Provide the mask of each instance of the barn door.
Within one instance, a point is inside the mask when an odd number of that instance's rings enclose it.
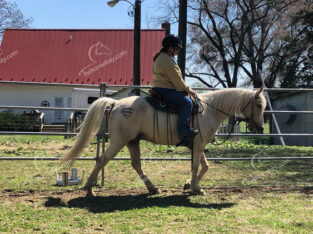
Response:
[[[54,122],[59,123],[65,123],[70,114],[70,111],[67,111],[58,110],[54,111]],[[66,97],[55,97],[55,107],[66,108],[71,107],[72,103],[72,98]]]

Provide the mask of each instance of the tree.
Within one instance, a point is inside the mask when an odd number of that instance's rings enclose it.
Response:
[[[194,67],[193,72],[188,72],[187,76],[195,77],[199,76],[208,78],[213,86],[220,85],[224,87],[237,87],[239,78],[244,78],[247,85],[251,84],[255,87],[262,86],[262,77],[265,81],[267,87],[273,87],[277,81],[279,72],[286,59],[284,47],[286,43],[283,39],[286,35],[290,35],[291,29],[291,16],[304,7],[305,0],[249,0],[245,1],[239,0],[188,0],[189,8],[188,14],[189,34],[190,42],[188,47],[189,59],[194,61]],[[178,14],[175,9],[178,1],[166,0],[168,11],[167,16]],[[177,15],[171,19],[176,19]],[[196,70],[202,72],[194,72]]]
[[[32,23],[33,19],[24,17],[23,13],[19,10],[16,3],[9,3],[4,0],[0,0],[0,42],[2,39],[3,33],[6,28],[26,28]]]
[[[286,88],[304,87],[303,88],[313,87],[313,26],[313,10],[303,10],[297,13],[293,20],[293,24],[296,25],[297,30],[295,30],[299,40],[293,41],[288,38],[290,37],[286,37],[285,40],[287,43],[284,49],[289,52],[286,61],[283,65],[280,71],[281,87]]]
[[[214,78],[224,87],[237,87],[239,76],[244,76],[248,78],[246,84],[251,84],[255,87],[259,87],[263,84],[261,78],[263,78],[267,87],[273,87],[277,79],[280,69],[286,58],[285,41],[281,40],[287,35],[290,35],[291,27],[291,15],[294,14],[295,8],[301,9],[304,5],[304,1],[280,0],[273,1],[265,0],[251,0],[247,1],[235,0],[195,0],[190,7],[193,11],[194,19],[188,22],[191,26],[190,34],[191,42],[198,50],[199,56],[195,61],[195,63],[209,68],[206,75]],[[297,36],[296,34],[289,39],[296,40]]]

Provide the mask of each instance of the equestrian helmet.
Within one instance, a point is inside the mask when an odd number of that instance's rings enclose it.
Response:
[[[183,48],[181,40],[176,36],[172,34],[168,34],[170,35],[165,36],[163,40],[162,39],[162,44],[163,48],[174,47],[178,47]]]

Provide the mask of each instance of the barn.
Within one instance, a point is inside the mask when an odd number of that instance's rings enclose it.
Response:
[[[85,29],[6,29],[3,38],[0,49],[0,105],[29,106],[72,107],[72,100],[74,88],[95,88],[104,82],[108,85],[131,85],[133,81],[133,30]],[[152,57],[161,47],[161,41],[165,34],[165,29],[141,30],[141,85],[147,85],[152,79]],[[45,113],[45,122],[50,123],[64,123],[70,113],[57,111],[50,111]]]
[[[274,101],[273,105],[275,110],[303,111],[307,110],[311,110],[313,105],[313,94],[310,92],[296,92],[292,93],[288,93],[279,95]],[[282,133],[313,133],[313,120],[310,114],[277,114],[276,117]],[[288,137],[284,138],[285,143],[286,145],[307,146],[313,146],[313,137],[304,136],[298,137]],[[279,138],[274,138],[274,144],[280,144]],[[277,132],[273,125],[273,132],[275,133]]]

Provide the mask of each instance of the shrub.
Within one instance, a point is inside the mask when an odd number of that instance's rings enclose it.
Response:
[[[0,112],[0,131],[28,131],[29,129],[28,121],[26,116],[22,114],[15,114],[11,111],[3,111],[5,112]]]

